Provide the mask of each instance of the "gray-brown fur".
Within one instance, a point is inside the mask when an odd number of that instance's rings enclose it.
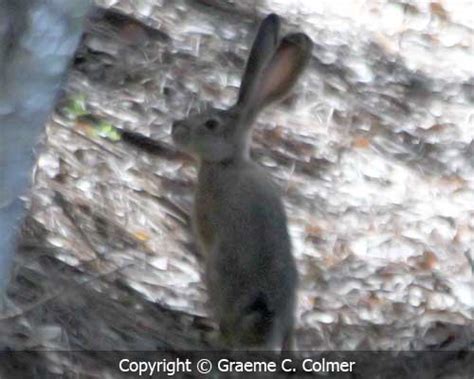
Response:
[[[291,345],[298,278],[287,228],[287,220],[279,190],[265,170],[250,159],[249,148],[251,137],[251,126],[260,110],[266,105],[287,95],[309,59],[312,44],[307,36],[300,33],[286,36],[280,41],[278,34],[280,19],[275,15],[269,15],[262,23],[252,48],[236,105],[227,110],[212,110],[173,124],[173,140],[178,146],[198,159],[200,164],[193,216],[195,232],[206,259],[205,278],[213,314],[219,324],[224,343],[234,348],[288,349]]]

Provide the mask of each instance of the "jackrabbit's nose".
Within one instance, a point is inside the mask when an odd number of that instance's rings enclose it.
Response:
[[[182,134],[184,129],[184,124],[183,122],[179,120],[174,120],[172,124],[172,135],[181,134]]]
[[[179,141],[182,138],[187,134],[187,129],[183,121],[174,121],[172,124],[172,129],[171,133],[172,137],[175,141]]]
[[[173,132],[183,124],[182,121],[178,120],[174,120],[176,121],[173,121],[172,126],[172,130]]]

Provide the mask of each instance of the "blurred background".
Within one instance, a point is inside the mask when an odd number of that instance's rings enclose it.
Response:
[[[311,64],[290,98],[263,112],[254,129],[253,157],[273,174],[284,190],[294,250],[302,280],[299,292],[297,342],[300,350],[420,350],[472,343],[474,295],[473,267],[474,225],[474,26],[472,1],[359,0],[355,1],[306,0],[219,1],[215,0],[97,0],[85,23],[85,29],[51,117],[36,149],[37,160],[32,177],[33,188],[25,200],[28,205],[7,297],[6,317],[0,319],[0,345],[11,349],[96,350],[210,349],[215,326],[207,317],[205,290],[201,281],[202,260],[190,234],[189,214],[196,171],[195,165],[176,151],[170,142],[170,123],[210,104],[224,109],[235,101],[244,64],[259,21],[270,12],[281,14],[286,31],[304,30],[315,43]],[[160,151],[154,154],[125,145],[114,128],[136,131],[159,141]]]

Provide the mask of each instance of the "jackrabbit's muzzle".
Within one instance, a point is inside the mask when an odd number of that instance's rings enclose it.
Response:
[[[185,145],[187,141],[189,138],[189,129],[185,124],[183,121],[179,120],[178,121],[174,121],[172,125],[172,138],[174,142],[178,145]]]

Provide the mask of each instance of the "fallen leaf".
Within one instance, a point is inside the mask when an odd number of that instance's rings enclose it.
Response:
[[[361,148],[365,149],[369,147],[370,145],[370,141],[365,137],[358,136],[357,138],[356,136],[352,142],[352,146],[356,148]]]
[[[145,231],[137,231],[133,233],[134,237],[143,242],[149,241],[148,240],[152,237]]]

